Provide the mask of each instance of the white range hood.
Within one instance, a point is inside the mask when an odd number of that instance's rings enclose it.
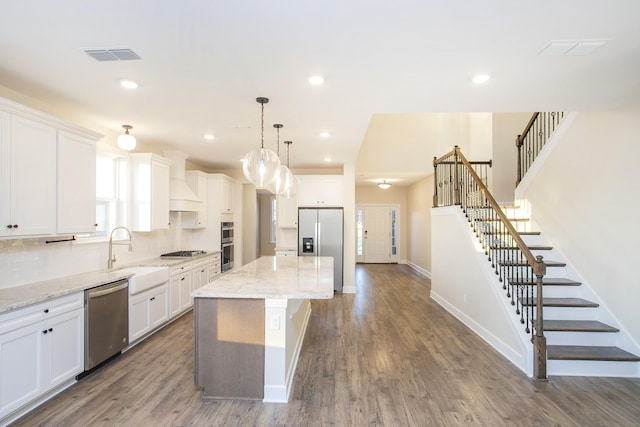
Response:
[[[169,211],[198,211],[202,209],[203,203],[195,194],[187,184],[185,180],[185,161],[188,157],[188,154],[178,151],[163,151],[164,157],[171,161],[170,172],[170,196]]]

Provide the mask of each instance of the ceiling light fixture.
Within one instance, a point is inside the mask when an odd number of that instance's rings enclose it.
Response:
[[[274,194],[278,195],[282,194],[287,191],[292,181],[293,175],[287,166],[281,165],[280,172],[276,178],[268,185],[267,189]],[[281,124],[274,124],[273,126],[277,131],[277,154],[279,159],[279,136],[280,130],[284,126]]]
[[[331,162],[332,160],[332,158],[328,156],[324,158],[324,161],[327,162]]]
[[[323,131],[325,132],[321,132],[320,135],[321,138],[329,138],[331,136],[329,132]]]
[[[385,190],[390,188],[391,186],[391,184],[387,183],[386,180],[383,180],[383,182],[377,184],[379,188]]]
[[[212,134],[207,133],[203,135],[203,137],[205,140],[209,140],[210,141],[215,139],[215,136]]]
[[[322,76],[318,75],[310,76],[308,80],[311,85],[321,85],[324,83],[324,79]]]
[[[258,187],[264,187],[270,184],[280,174],[281,163],[276,153],[269,149],[264,148],[264,104],[268,103],[269,99],[265,97],[259,97],[255,100],[261,104],[261,147],[253,150],[245,155],[243,165],[243,173],[247,180]]]
[[[140,86],[139,85],[136,81],[132,80],[124,79],[120,81],[120,85],[124,88],[129,89],[136,89]]]
[[[136,138],[128,132],[133,128],[129,125],[122,125],[122,128],[125,130],[123,134],[119,135],[117,139],[117,143],[118,147],[124,150],[129,151],[135,149],[136,145]]]
[[[490,76],[486,74],[479,74],[481,75],[477,75],[472,78],[472,82],[477,85],[487,83],[490,78]]]

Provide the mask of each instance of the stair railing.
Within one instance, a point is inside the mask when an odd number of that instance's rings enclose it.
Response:
[[[487,188],[487,169],[491,166],[491,162],[468,161],[457,146],[452,151],[439,158],[434,158],[434,190],[433,207],[460,205],[475,234],[481,244],[505,291],[525,327],[525,332],[530,333],[534,348],[534,378],[542,380],[547,378],[546,363],[547,359],[546,342],[543,325],[543,278],[546,273],[546,267],[542,256],[534,256],[500,206]]]
[[[537,112],[532,115],[530,120],[522,133],[516,137],[516,146],[518,151],[517,172],[517,176],[516,187],[520,182],[544,146],[551,135],[558,126],[565,114],[564,112]]]

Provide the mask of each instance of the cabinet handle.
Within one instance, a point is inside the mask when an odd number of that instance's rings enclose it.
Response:
[[[95,222],[94,227],[97,227],[99,225],[96,223]]]
[[[41,331],[44,333],[42,334],[46,334],[49,332],[46,330]]]
[[[149,301],[154,301],[155,299],[155,297],[153,297],[149,299],[151,300]]]
[[[204,273],[205,272],[204,268],[202,271],[201,269],[201,273]]]
[[[45,315],[47,313],[49,313],[49,309],[45,309],[44,311]]]
[[[53,328],[49,328],[48,331],[48,332],[52,332],[53,330]]]
[[[183,277],[182,276],[181,281],[184,281],[185,279],[185,277]]]
[[[5,227],[10,229],[12,228],[16,228],[17,230],[18,226],[17,224],[12,225],[10,224]]]

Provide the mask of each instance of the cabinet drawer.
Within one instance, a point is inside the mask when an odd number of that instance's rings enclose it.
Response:
[[[84,293],[80,292],[65,296],[53,299],[48,301],[12,311],[4,314],[0,318],[0,334],[8,332],[46,319],[50,317],[68,312],[84,307]]]

